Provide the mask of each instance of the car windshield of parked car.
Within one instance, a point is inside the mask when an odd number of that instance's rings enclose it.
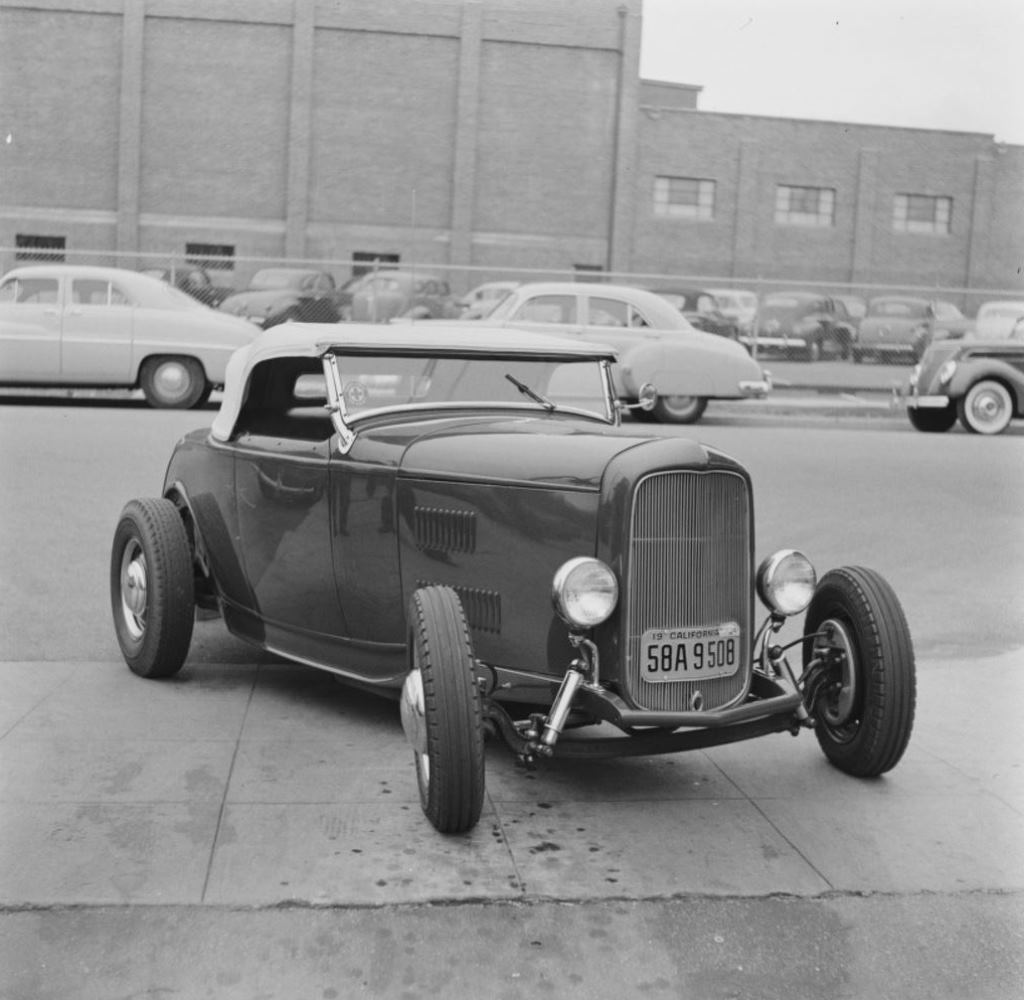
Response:
[[[924,302],[917,303],[909,301],[889,300],[877,300],[870,303],[868,309],[868,316],[899,318],[926,318],[928,314],[928,305]]]
[[[762,315],[787,315],[799,312],[804,312],[819,306],[821,304],[814,300],[804,299],[793,296],[773,296],[766,297],[761,309]]]
[[[571,412],[606,420],[610,419],[611,407],[601,364],[591,359],[555,359],[463,357],[412,357],[397,355],[336,355],[341,394],[348,420],[391,408],[423,407],[524,408],[532,410]]]
[[[264,269],[256,272],[249,285],[250,290],[269,290],[291,288],[301,288],[304,282],[310,277],[309,272],[284,269]]]

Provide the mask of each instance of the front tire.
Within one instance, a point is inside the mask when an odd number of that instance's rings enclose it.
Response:
[[[925,409],[914,407],[908,407],[907,412],[909,420],[913,428],[919,431],[927,433],[942,433],[951,429],[957,418],[957,413],[955,405],[951,404],[944,408],[938,409]]]
[[[410,603],[409,622],[410,673],[402,694],[402,722],[413,751],[421,806],[430,823],[441,833],[460,833],[472,829],[480,818],[484,795],[484,734],[481,693],[476,682],[473,653],[462,605],[454,589],[434,585],[416,590]]]
[[[1002,383],[989,379],[976,382],[958,402],[958,411],[960,422],[966,430],[972,433],[986,435],[996,435],[1004,431],[1009,424],[1014,412],[1014,401],[1008,389]]]
[[[676,424],[691,424],[699,421],[707,406],[707,399],[702,397],[678,395],[658,396],[651,413],[656,421],[663,423]]]
[[[200,405],[209,394],[205,374],[202,366],[194,357],[162,356],[146,359],[140,373],[140,385],[147,401],[153,408],[188,409]]]
[[[815,657],[826,657],[823,670],[810,672],[805,693],[819,744],[831,763],[846,773],[860,777],[875,777],[893,768],[904,753],[911,734],[916,700],[916,672],[911,638],[902,607],[888,583],[874,571],[858,567],[846,567],[828,572],[820,581],[807,612],[804,649],[804,670]],[[825,632],[826,636],[812,637],[816,632]]]
[[[164,678],[176,674],[184,663],[191,642],[195,613],[194,577],[191,550],[185,526],[175,505],[167,499],[137,499],[129,502],[123,510],[114,535],[110,567],[110,591],[115,633],[124,658],[132,672],[146,678]]]

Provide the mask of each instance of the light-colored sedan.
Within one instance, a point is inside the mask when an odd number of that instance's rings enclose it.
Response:
[[[975,326],[975,337],[980,340],[1009,338],[1017,326],[1024,318],[1024,301],[988,301],[978,309]]]
[[[260,331],[253,323],[212,310],[185,293],[152,276],[115,268],[52,264],[18,267],[0,279],[0,384],[8,386],[140,387],[151,407],[188,409],[205,403],[213,389],[223,384],[226,362],[235,349],[250,342]]]
[[[612,370],[617,395],[628,403],[636,402],[641,387],[647,382],[654,384],[658,397],[650,416],[665,423],[693,423],[700,419],[710,399],[733,399],[764,396],[770,391],[770,378],[740,345],[730,339],[696,330],[677,309],[658,294],[629,286],[566,282],[522,284],[500,303],[489,316],[478,322],[490,326],[518,327],[612,345],[619,357]],[[635,411],[640,418],[648,415],[642,410]]]

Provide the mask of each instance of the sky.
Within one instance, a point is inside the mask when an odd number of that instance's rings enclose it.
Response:
[[[703,86],[697,102],[700,110],[985,133],[1007,143],[1024,145],[1024,0],[642,0],[641,77]]]

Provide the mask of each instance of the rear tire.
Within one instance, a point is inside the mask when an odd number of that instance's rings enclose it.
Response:
[[[910,423],[916,430],[927,433],[943,433],[951,429],[957,418],[957,413],[955,404],[951,404],[943,409],[925,409],[914,407],[908,407],[907,412]]]
[[[140,385],[149,405],[155,408],[187,409],[200,405],[205,392],[208,397],[207,382],[202,365],[195,358],[174,356],[149,357],[144,363],[140,373]]]
[[[403,726],[413,749],[421,806],[430,823],[441,833],[460,833],[472,829],[479,820],[483,804],[485,783],[484,732],[481,694],[476,681],[473,653],[462,605],[454,590],[448,587],[433,586],[417,589],[411,600],[409,618],[410,675],[403,693]]]
[[[818,741],[827,758],[842,771],[858,777],[875,777],[893,768],[904,753],[912,731],[916,697],[916,672],[911,638],[902,607],[888,583],[875,571],[858,567],[846,567],[828,572],[819,583],[806,615],[804,654],[805,670],[812,659],[827,649],[833,652],[833,663],[805,690]],[[831,638],[810,638],[813,633],[825,630]]]
[[[110,565],[110,593],[116,637],[127,664],[134,673],[146,678],[165,678],[177,673],[185,661],[191,641],[195,614],[194,572],[191,550],[185,526],[175,505],[167,499],[139,499],[130,501],[123,510],[115,532]]]
[[[702,397],[678,395],[658,396],[651,413],[657,422],[672,424],[691,424],[699,421],[707,406],[707,399]]]

